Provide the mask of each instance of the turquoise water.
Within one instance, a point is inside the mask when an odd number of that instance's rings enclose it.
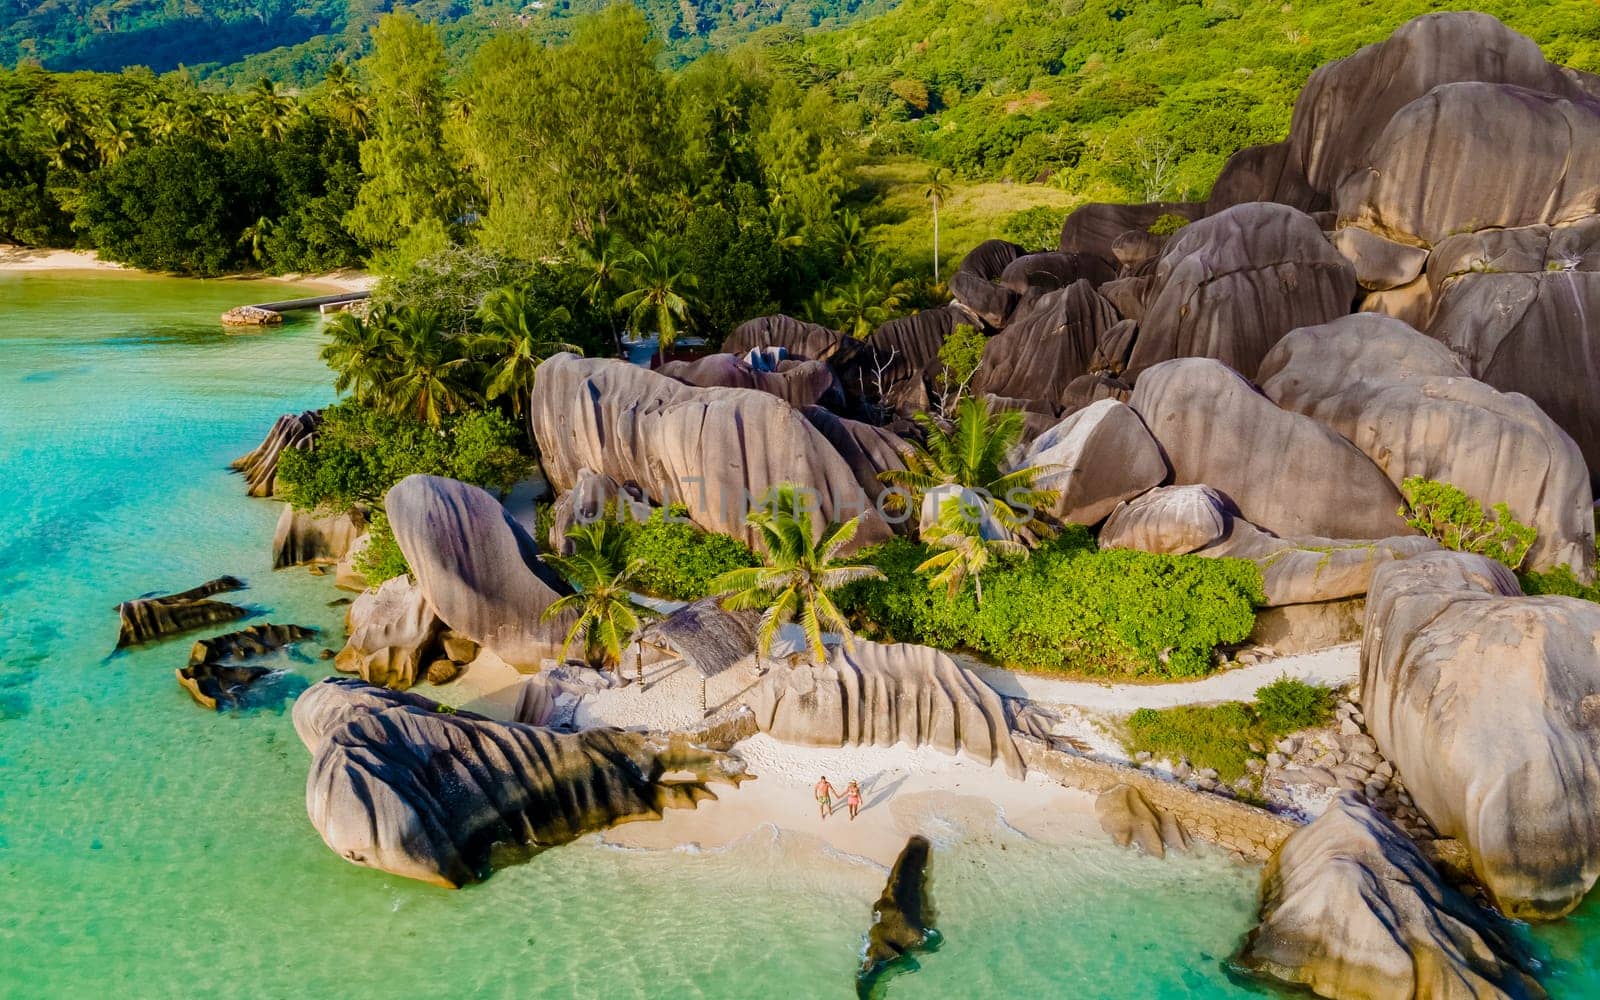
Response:
[[[254,445],[277,415],[330,399],[314,320],[263,333],[225,335],[214,319],[224,307],[283,294],[279,287],[111,276],[0,276],[0,997],[573,997],[852,997],[855,960],[884,873],[795,839],[758,834],[723,852],[625,852],[588,840],[546,853],[457,894],[348,865],[328,851],[306,821],[302,797],[308,761],[284,711],[213,715],[198,709],[173,681],[186,639],[111,657],[119,599],[235,573],[251,584],[240,596],[271,620],[318,626],[340,643],[332,586],[301,571],[270,572],[267,550],[277,505],[247,499],[225,463]],[[1243,995],[1220,965],[1250,922],[1257,873],[1214,857],[1151,861],[1093,839],[1052,847],[997,833],[938,847],[932,867],[944,948],[888,987],[889,997],[1217,997]],[[1567,984],[1577,987],[1592,916],[1544,933]],[[327,673],[319,660],[289,664],[306,681]]]

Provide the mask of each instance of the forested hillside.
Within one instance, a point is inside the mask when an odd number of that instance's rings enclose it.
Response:
[[[185,65],[204,75],[251,82],[264,75],[284,84],[307,84],[321,77],[331,63],[358,58],[369,50],[371,29],[384,13],[403,11],[445,27],[453,49],[468,51],[496,30],[519,27],[551,40],[567,36],[572,18],[601,9],[605,0],[226,0],[0,0],[0,66],[30,60],[50,69],[114,71],[141,64],[159,72]],[[804,29],[832,24],[861,12],[886,9],[892,0],[637,0],[652,26],[670,65],[681,64],[713,48],[727,48],[755,29],[780,23]]]

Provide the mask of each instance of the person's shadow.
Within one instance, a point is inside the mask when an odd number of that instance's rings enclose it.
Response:
[[[886,772],[880,772],[864,780],[859,782],[862,794],[862,813],[887,801],[908,779],[909,775],[902,774],[892,782],[884,784],[883,780],[886,776]]]

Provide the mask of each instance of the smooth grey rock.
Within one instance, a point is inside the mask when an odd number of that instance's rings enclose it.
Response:
[[[1037,487],[1059,492],[1051,514],[1065,523],[1096,524],[1121,503],[1145,493],[1163,481],[1168,473],[1160,449],[1132,408],[1114,400],[1103,399],[1071,414],[1032,442],[1020,466],[1048,469],[1037,481]]]

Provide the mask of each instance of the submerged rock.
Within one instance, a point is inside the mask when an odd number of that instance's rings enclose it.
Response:
[[[886,645],[856,640],[852,649],[837,648],[826,665],[779,665],[770,670],[748,698],[759,729],[782,741],[815,746],[929,744],[946,753],[961,751],[986,764],[1002,762],[1011,776],[1021,778],[1026,769],[1010,731],[1002,699],[974,674],[958,665],[950,656],[929,647],[906,644]]]
[[[245,617],[251,613],[248,609],[229,603],[209,599],[212,595],[244,589],[245,584],[233,576],[223,576],[186,591],[169,595],[135,599],[123,602],[116,607],[121,622],[117,647],[121,648]]]
[[[1288,836],[1263,875],[1260,924],[1248,934],[1234,964],[1257,975],[1304,986],[1324,997],[1370,1000],[1532,998],[1546,995],[1532,975],[1533,964],[1504,919],[1470,901],[1446,883],[1399,828],[1353,794],[1342,793],[1317,820]]]
[[[1099,794],[1094,810],[1101,827],[1119,846],[1126,847],[1136,843],[1145,854],[1162,859],[1168,847],[1186,852],[1190,845],[1189,836],[1175,816],[1154,806],[1135,788],[1126,784],[1119,784]]]
[[[857,981],[858,998],[872,997],[884,976],[914,965],[910,958],[913,952],[936,948],[940,940],[933,926],[936,916],[928,886],[931,845],[925,836],[915,835],[910,837],[893,865],[883,892],[873,908],[873,920]]]
[[[715,780],[735,785],[747,776],[735,758],[689,745],[683,738],[608,729],[563,733],[524,724],[498,722],[448,708],[414,694],[393,692],[349,679],[328,679],[310,687],[294,705],[294,726],[312,754],[306,800],[309,819],[331,849],[353,863],[451,888],[487,878],[494,867],[533,851],[569,842],[586,833],[633,820],[658,819],[667,808],[690,807],[714,795],[705,782]],[[667,773],[688,771],[693,778],[667,779]]]
[[[317,630],[297,625],[265,623],[251,626],[239,631],[197,641],[192,648],[188,665],[175,671],[178,681],[198,704],[213,710],[239,706],[255,684],[275,672],[265,667],[238,662],[264,655],[315,636]]]
[[[361,508],[335,515],[319,516],[285,505],[275,529],[272,545],[274,569],[310,564],[339,563],[366,531],[368,524],[367,512]]]
[[[322,410],[309,410],[296,414],[285,414],[279,417],[262,443],[250,452],[232,462],[229,467],[242,474],[246,479],[248,495],[254,497],[272,497],[275,493],[277,465],[282,452],[288,448],[308,449],[312,446],[316,429],[322,421]]]

